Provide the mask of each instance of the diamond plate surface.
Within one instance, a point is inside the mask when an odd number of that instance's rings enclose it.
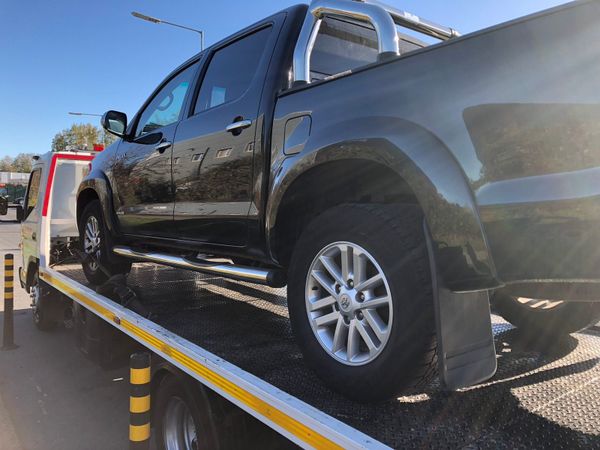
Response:
[[[139,294],[144,305],[150,309],[157,323],[308,403],[395,448],[507,449],[520,448],[600,448],[600,415],[598,406],[600,398],[600,330],[596,328],[552,342],[543,343],[528,341],[498,316],[493,317],[499,372],[488,382],[457,392],[442,392],[435,380],[425,389],[382,404],[366,405],[350,401],[326,388],[305,364],[291,332],[287,312],[285,289],[273,289],[150,264],[135,264],[128,282]],[[81,281],[82,275],[78,269],[70,269],[69,275]]]

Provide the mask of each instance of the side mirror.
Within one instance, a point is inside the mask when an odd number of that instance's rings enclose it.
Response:
[[[127,115],[122,112],[112,110],[109,110],[102,116],[101,120],[101,124],[104,129],[108,132],[121,138],[125,138],[125,133],[127,126]]]

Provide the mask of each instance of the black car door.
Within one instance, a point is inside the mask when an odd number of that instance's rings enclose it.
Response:
[[[175,222],[180,238],[210,243],[241,246],[247,241],[247,216],[251,206],[253,175],[252,171],[254,144],[262,89],[276,37],[272,24],[267,24],[249,31],[215,48],[209,57],[193,108],[191,116],[181,122],[177,129],[173,154],[173,177],[175,192]]]
[[[173,225],[174,196],[172,178],[172,145],[177,127],[187,98],[188,92],[198,68],[198,63],[196,62],[169,77],[137,116],[131,133],[132,139],[120,143],[113,168],[114,183],[118,201],[115,209],[122,233],[138,235],[168,236],[176,234]]]

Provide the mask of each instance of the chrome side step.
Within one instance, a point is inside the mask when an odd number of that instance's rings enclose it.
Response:
[[[182,257],[154,252],[140,252],[124,246],[115,246],[112,251],[120,256],[141,261],[152,262],[199,272],[211,274],[244,281],[266,285],[272,287],[282,287],[286,285],[285,277],[282,271],[274,269],[268,269],[251,267],[222,263],[215,263],[207,261],[194,260]]]

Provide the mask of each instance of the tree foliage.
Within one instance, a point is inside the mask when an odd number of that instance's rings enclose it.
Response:
[[[32,166],[32,159],[35,154],[31,153],[19,153],[16,157],[6,156],[0,160],[0,172],[10,172],[27,173],[31,172]]]
[[[74,124],[69,128],[63,130],[55,135],[52,141],[52,151],[64,151],[69,147],[84,150],[92,150],[94,144],[103,144],[106,146],[110,145],[116,138],[98,127],[91,124]]]

